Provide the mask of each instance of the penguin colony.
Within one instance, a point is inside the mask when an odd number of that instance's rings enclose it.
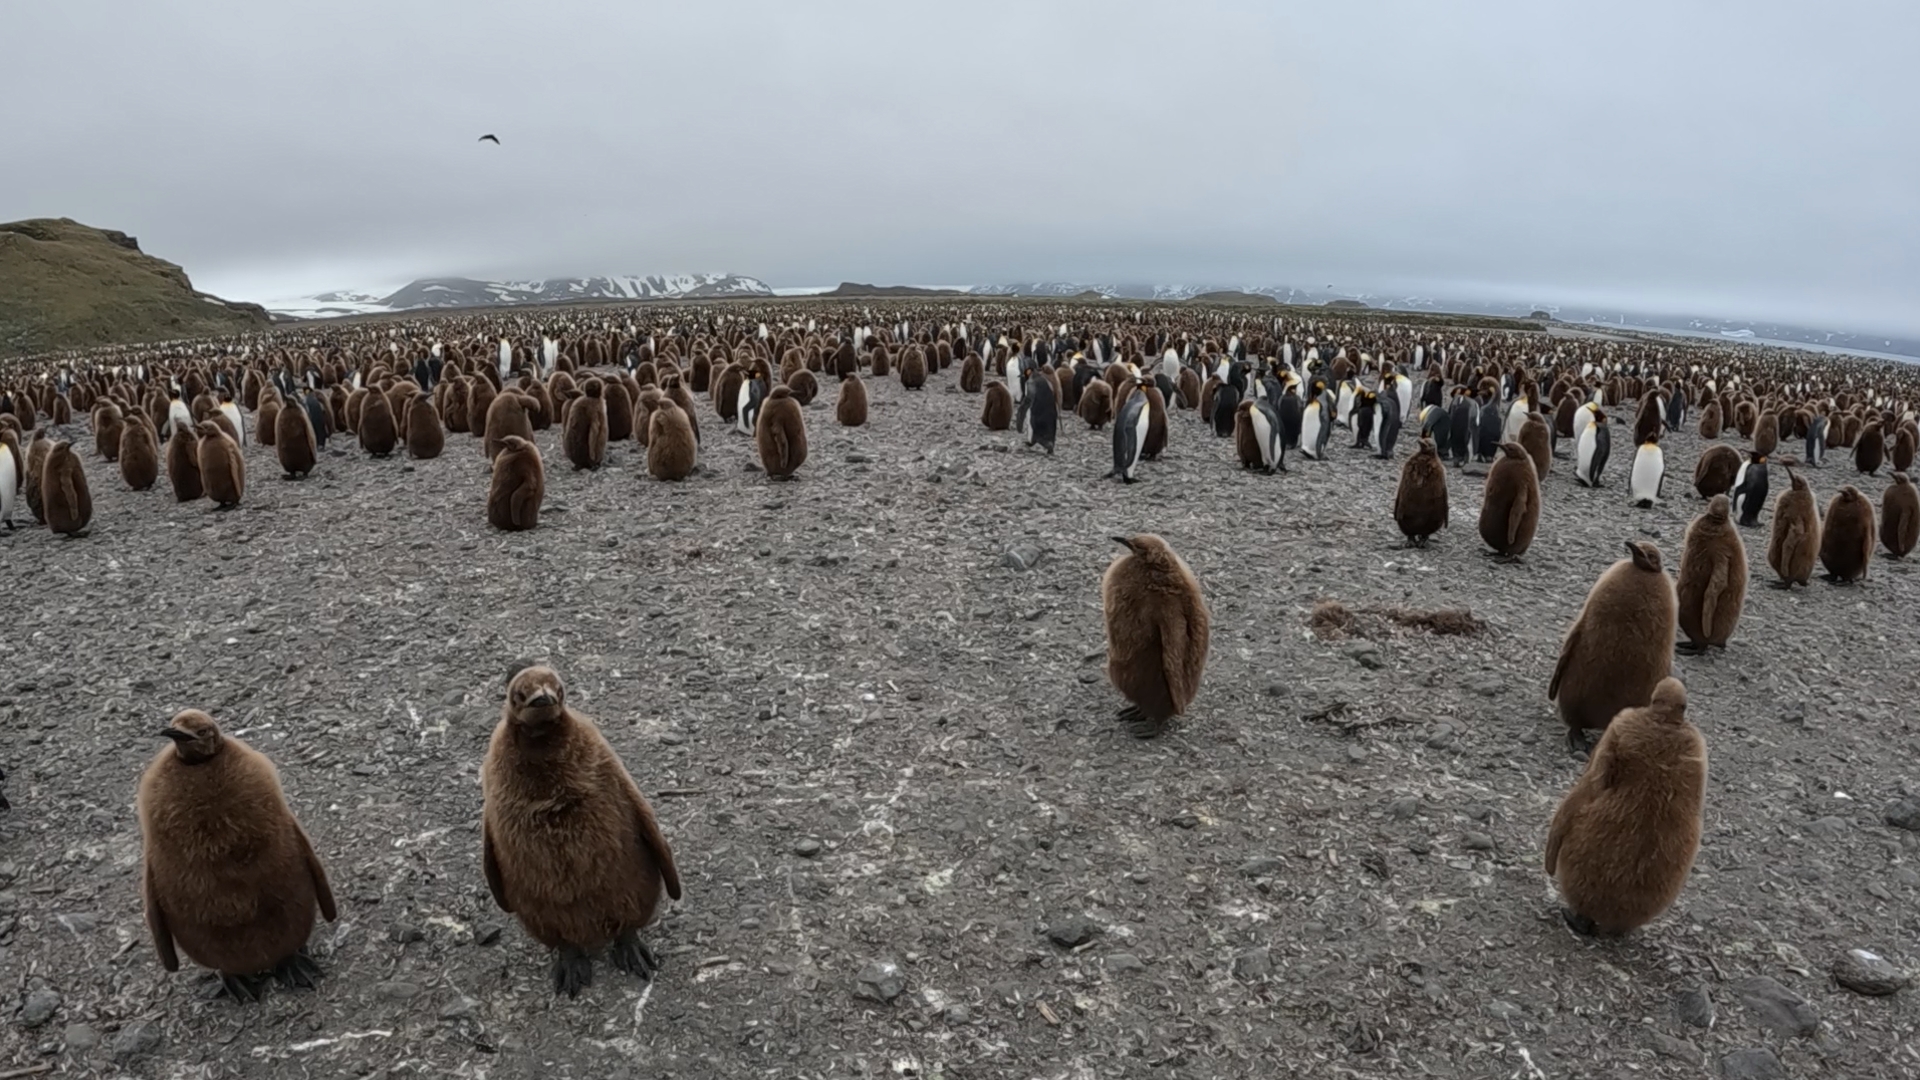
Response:
[[[1726,649],[1739,627],[1748,576],[1744,533],[1771,511],[1765,561],[1780,585],[1808,585],[1816,559],[1835,584],[1865,582],[1876,544],[1904,559],[1920,533],[1920,503],[1908,478],[1916,435],[1912,388],[1850,384],[1833,375],[1765,378],[1700,363],[1682,349],[1635,347],[1544,353],[1497,341],[1350,340],[1311,321],[1172,332],[1135,324],[993,327],[967,319],[883,328],[709,319],[705,326],[571,328],[559,337],[515,327],[443,338],[422,328],[369,344],[310,338],[198,347],[184,355],[62,358],[0,381],[0,518],[10,531],[24,512],[64,537],[87,537],[94,518],[80,452],[39,420],[65,406],[90,419],[88,449],[136,492],[155,488],[163,465],[175,501],[245,506],[249,444],[268,448],[287,482],[325,472],[328,440],[346,435],[368,457],[438,458],[448,438],[466,434],[488,460],[487,521],[502,532],[537,529],[548,480],[538,432],[578,471],[597,471],[628,443],[652,480],[683,483],[700,475],[700,410],[712,408],[722,436],[748,436],[768,480],[796,480],[807,463],[808,407],[828,381],[833,425],[854,429],[871,422],[863,378],[898,378],[903,389],[982,393],[981,425],[1053,455],[1062,410],[1086,424],[1063,437],[1111,441],[1090,481],[1149,482],[1162,454],[1214,451],[1283,493],[1292,468],[1336,468],[1347,453],[1400,461],[1405,425],[1413,424],[1391,522],[1410,546],[1446,545],[1451,484],[1482,475],[1478,535],[1490,555],[1525,562],[1556,458],[1571,458],[1573,491],[1632,535],[1632,512],[1670,499],[1661,440],[1693,417],[1706,440],[1692,487],[1707,502],[1682,541],[1676,582],[1656,545],[1631,539],[1571,620],[1545,691],[1574,745],[1601,734],[1547,826],[1544,869],[1559,891],[1566,923],[1580,933],[1621,935],[1653,921],[1681,895],[1700,841],[1708,756],[1673,655]],[[661,965],[639,934],[683,891],[671,844],[627,766],[593,721],[570,707],[560,674],[541,666],[511,672],[484,765],[480,864],[490,898],[552,954],[551,988],[570,997],[591,985],[596,955],[645,980]],[[274,765],[204,712],[187,709],[160,732],[169,742],[138,781],[143,901],[154,952],[170,972],[183,952],[235,999],[255,1001],[268,982],[312,988],[321,971],[305,949],[315,916],[338,917],[325,866],[282,791]],[[1213,625],[1202,580],[1165,538],[1143,533],[1112,538],[1122,547],[1099,582],[1109,678],[1125,732],[1158,737],[1200,697]],[[1895,465],[1880,515],[1862,490],[1843,485],[1821,515],[1803,469],[1821,469],[1829,447],[1849,450],[1849,469],[1868,479]],[[1632,409],[1633,454],[1622,491],[1608,472],[1613,435]],[[1786,489],[1769,489],[1769,457],[1785,466]]]

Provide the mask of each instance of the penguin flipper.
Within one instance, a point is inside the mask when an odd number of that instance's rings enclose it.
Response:
[[[511,913],[513,909],[507,897],[505,884],[497,861],[490,823],[483,821],[483,870],[491,893],[498,907],[503,911]]]
[[[1531,507],[1531,499],[1525,494],[1526,489],[1522,488],[1522,498],[1516,498],[1510,507],[1507,528],[1507,542],[1510,548],[1517,539],[1526,515]]]
[[[293,826],[300,845],[305,864],[311,877],[318,905],[323,916],[329,923],[337,920],[337,908],[325,870],[313,849],[310,840],[296,821]]]
[[[1729,574],[1726,560],[1718,560],[1715,565],[1703,592],[1700,624],[1703,631],[1710,632],[1714,624],[1714,618],[1720,599],[1724,594],[1728,584]]]
[[[1580,642],[1582,626],[1577,620],[1573,627],[1568,632],[1562,644],[1560,654],[1548,686],[1547,695],[1549,701],[1557,700],[1558,691],[1571,659]]]
[[[148,865],[143,872],[143,906],[151,937],[164,969],[170,972],[179,970],[179,963],[168,921],[155,892],[152,868]]]
[[[670,846],[661,831],[649,805],[628,776],[626,782],[636,820],[636,825],[641,846],[659,871],[667,896],[676,901],[682,897],[681,882]]]

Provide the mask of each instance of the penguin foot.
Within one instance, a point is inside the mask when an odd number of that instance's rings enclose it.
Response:
[[[1675,648],[1677,654],[1688,656],[1697,656],[1705,654],[1708,650],[1709,646],[1705,644],[1689,641],[1677,643]]]
[[[1569,751],[1573,756],[1584,761],[1590,759],[1593,746],[1583,729],[1569,729],[1566,738],[1566,744]]]
[[[1600,936],[1599,928],[1591,919],[1577,913],[1568,908],[1563,907],[1561,911],[1562,917],[1567,926],[1576,933],[1583,936],[1592,937]]]
[[[206,980],[202,996],[206,1000],[216,1000],[224,997],[240,1003],[250,1004],[259,1002],[265,979],[260,976],[244,976],[216,973]]]
[[[659,962],[654,952],[638,937],[637,933],[630,932],[617,939],[609,954],[615,967],[644,981],[650,981],[653,974],[659,970]]]
[[[1788,580],[1776,580],[1768,583],[1770,588],[1786,591],[1790,591],[1794,583]]]
[[[312,990],[323,973],[316,961],[302,949],[283,961],[271,971],[272,976],[281,987],[286,989],[299,988]]]
[[[551,978],[555,995],[563,994],[570,998],[576,998],[581,990],[592,985],[592,962],[590,956],[580,950],[564,948],[556,952],[551,965]]]

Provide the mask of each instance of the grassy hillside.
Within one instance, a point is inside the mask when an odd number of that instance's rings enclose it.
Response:
[[[141,252],[135,239],[117,231],[96,229],[67,219],[34,219],[0,224],[0,356],[32,354],[67,348],[231,333],[269,326],[270,316],[259,305],[232,303],[196,291],[181,267]]]

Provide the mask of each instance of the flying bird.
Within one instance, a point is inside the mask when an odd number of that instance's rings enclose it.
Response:
[[[484,134],[476,141],[491,141],[496,145],[500,145],[500,140],[494,134]]]

